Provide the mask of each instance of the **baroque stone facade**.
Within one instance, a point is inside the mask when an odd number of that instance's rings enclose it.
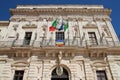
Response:
[[[102,5],[19,5],[14,9],[10,9],[11,16],[9,21],[0,21],[0,80],[120,80],[120,43],[117,37],[112,25],[110,15],[112,10],[104,8]],[[51,27],[52,25],[52,31]]]

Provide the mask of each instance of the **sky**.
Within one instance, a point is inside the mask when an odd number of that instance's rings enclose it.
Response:
[[[106,8],[112,9],[112,12],[110,18],[111,16],[113,26],[117,34],[117,36],[119,36],[119,40],[120,40],[120,36],[118,35],[120,35],[120,0],[0,0],[0,21],[3,20],[9,20],[10,16],[9,9],[12,8],[16,8],[17,5],[39,5],[43,4],[41,5],[46,4],[46,5],[49,4],[75,4],[80,5],[78,4],[83,5],[90,4],[90,5],[94,4],[92,5],[102,5]]]

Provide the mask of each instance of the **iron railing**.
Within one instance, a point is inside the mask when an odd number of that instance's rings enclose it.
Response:
[[[56,43],[56,41],[54,40],[43,40],[39,41],[35,40],[31,40],[29,43],[27,40],[11,40],[13,41],[8,40],[6,41],[0,41],[0,47],[40,47],[44,46],[42,47],[49,46],[53,46],[53,47],[57,46]],[[71,46],[86,47],[100,46],[113,47],[120,47],[120,42],[109,41],[103,40],[105,41],[99,41],[98,39],[97,43],[95,42],[90,41],[86,40],[85,41],[73,40],[64,40],[63,45],[59,47],[67,46],[65,47],[69,46],[67,47]]]

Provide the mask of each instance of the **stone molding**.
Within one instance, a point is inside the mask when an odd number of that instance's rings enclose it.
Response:
[[[108,67],[108,64],[104,61],[97,61],[92,64],[90,65],[93,67]]]
[[[28,29],[33,28],[37,28],[37,25],[33,24],[27,24],[21,27],[24,29]]]
[[[9,25],[9,21],[0,21],[0,26],[8,26]]]
[[[10,13],[13,15],[17,14],[18,16],[18,14],[22,15],[26,15],[24,14],[29,15],[33,15],[48,14],[48,12],[50,16],[50,14],[53,15],[53,13],[57,15],[59,14],[63,15],[72,14],[77,14],[81,15],[79,14],[88,15],[101,14],[108,15],[109,16],[111,12],[111,10],[109,9],[83,9],[69,8],[60,9],[62,8],[58,9],[60,8],[57,9],[55,8],[48,9],[50,8],[43,8],[39,9],[10,9]]]
[[[16,57],[16,58],[19,57],[26,58],[24,57],[29,57],[35,54],[38,55],[36,54],[43,55],[45,57],[56,57],[56,54],[57,56],[59,50],[63,52],[63,56],[66,57],[73,57],[79,54],[79,55],[83,55],[87,56],[91,58],[101,58],[99,59],[106,57],[108,55],[115,55],[119,54],[119,50],[120,52],[119,48],[117,49],[113,49],[109,48],[111,49],[107,48],[91,48],[93,49],[89,48],[91,49],[79,48],[75,47],[67,49],[68,48],[61,49],[63,48],[57,48],[59,49],[53,48],[55,49],[49,48],[50,49],[46,48],[42,47],[44,48],[37,48],[39,49],[35,48],[26,48],[28,49],[24,48],[18,49],[17,48],[13,49],[5,50],[5,47],[4,50],[1,50],[0,48],[0,54],[4,53],[3,52],[7,54],[11,54],[10,53],[14,55],[10,55]]]
[[[29,65],[30,64],[26,61],[18,61],[14,63],[10,66],[15,67],[28,67]]]
[[[90,23],[89,25],[89,23],[84,26],[82,27],[84,28],[88,28],[86,29],[91,28],[98,28],[97,25],[93,24]]]
[[[67,19],[65,20],[72,21],[77,21],[75,22],[80,21],[78,22],[83,21],[90,21],[88,20],[83,18],[85,17],[79,17],[75,18],[71,17],[68,17],[64,19]],[[37,18],[33,21],[39,22],[40,21],[44,21],[42,20],[46,19],[46,23],[48,21],[52,22],[55,18],[56,17],[51,17],[53,16],[45,18],[41,17]],[[111,21],[111,19],[106,17],[102,18],[104,17],[95,17],[97,18],[93,18],[91,21],[101,21],[102,22],[107,21]],[[10,21],[15,22],[21,22],[26,21],[31,21],[26,19],[28,18],[26,16],[24,19],[22,18],[16,18],[18,17],[14,18],[16,17],[13,18],[11,17]],[[2,25],[1,23],[0,25]],[[63,17],[64,17],[64,16],[63,15]],[[31,17],[31,19],[32,19],[32,18]]]

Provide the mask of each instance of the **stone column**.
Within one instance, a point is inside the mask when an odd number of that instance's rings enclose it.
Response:
[[[5,56],[0,56],[1,57],[0,64],[0,80],[9,80],[13,79],[13,75],[11,69],[11,62],[8,60],[6,59],[9,57]]]
[[[111,72],[112,80],[120,80],[120,67],[117,63],[117,61],[116,63],[117,59],[120,59],[120,57],[116,55],[117,56],[108,56],[108,58],[109,65]]]
[[[106,72],[107,78],[108,80],[112,80],[111,73],[110,75],[110,70],[107,66],[106,68]]]
[[[98,44],[101,44],[101,41],[100,41],[103,36],[102,34],[103,34],[102,28],[101,27],[103,26],[100,25],[100,21],[98,21],[96,20],[95,22],[97,26],[99,35],[100,36],[98,42]],[[102,42],[104,42],[103,40],[102,38]],[[103,43],[103,44],[104,44],[105,43]]]
[[[79,31],[79,35],[80,39],[79,37],[80,43],[79,45],[82,46],[82,38],[83,34],[83,30],[82,26],[83,28],[82,22],[78,21],[78,25],[79,29],[78,27]]]
[[[93,72],[91,67],[90,62],[89,60],[85,60],[84,64],[85,68],[86,80],[94,80]]]
[[[42,75],[43,73],[42,80],[51,80],[51,78],[50,69],[51,65],[49,60],[44,60],[43,67],[43,71]]]
[[[113,41],[118,41],[118,37],[117,36],[111,23],[109,20],[105,20],[106,25],[108,26],[109,30],[111,33],[110,33],[112,37]]]

